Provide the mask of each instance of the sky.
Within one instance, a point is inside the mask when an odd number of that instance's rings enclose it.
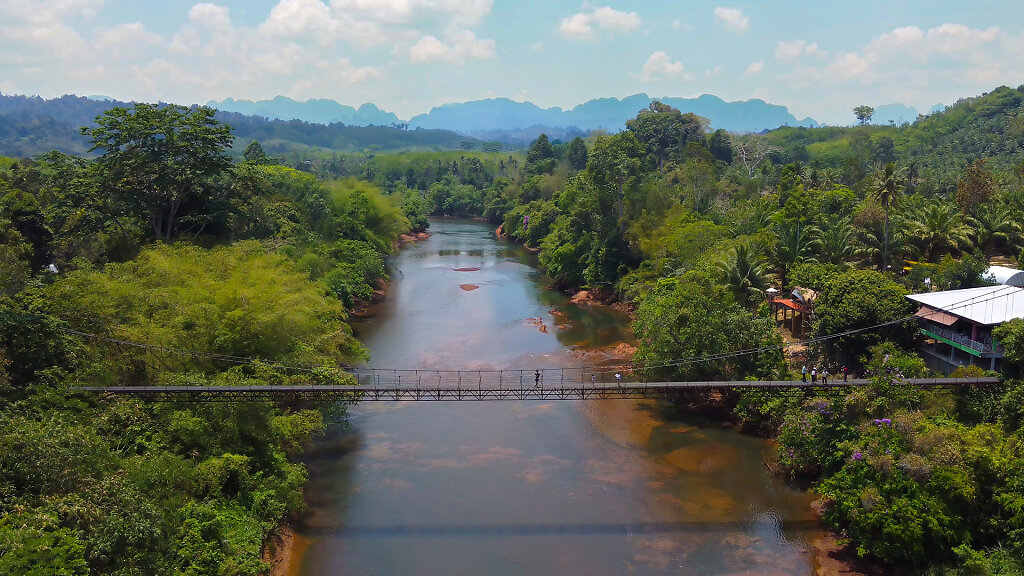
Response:
[[[791,1],[612,0],[580,3],[551,0],[283,0],[1,0],[0,5],[0,93],[53,97],[65,94],[103,95],[123,100],[199,103],[228,98],[256,100],[282,95],[296,99],[329,98],[354,107],[369,101],[405,120],[444,103],[504,97],[548,107],[570,108],[592,99],[645,93],[654,97],[694,97],[708,92],[727,100],[760,99],[787,106],[792,114],[830,124],[852,124],[854,106],[902,103],[922,111],[986,92],[1000,85],[1017,86],[1024,83],[1024,3],[1019,0]]]

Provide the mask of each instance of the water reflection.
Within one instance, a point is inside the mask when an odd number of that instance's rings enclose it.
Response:
[[[811,574],[807,542],[818,526],[805,495],[772,479],[761,464],[771,444],[683,416],[663,401],[369,403],[351,408],[351,429],[334,431],[306,457],[311,479],[307,493],[310,510],[299,530],[310,539],[302,574],[492,574]],[[533,254],[497,241],[488,226],[474,222],[434,222],[432,239],[403,250],[391,263],[400,270],[385,303],[372,308],[373,318],[358,322],[355,329],[372,351],[372,367],[519,368],[578,366],[581,346],[604,347],[629,336],[625,316],[602,307],[573,306],[565,295],[547,290],[549,280],[532,267]],[[480,287],[469,292],[459,287],[468,282]],[[548,327],[545,334],[531,318]]]

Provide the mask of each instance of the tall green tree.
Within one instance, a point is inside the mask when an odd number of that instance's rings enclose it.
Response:
[[[870,194],[883,208],[885,212],[884,232],[883,265],[884,269],[888,271],[889,263],[890,213],[893,207],[897,205],[902,195],[904,185],[902,176],[894,163],[890,162],[877,170],[871,183]]]
[[[835,335],[858,329],[871,329],[822,341],[822,350],[828,362],[852,367],[859,365],[859,355],[881,339],[892,340],[903,346],[910,345],[915,326],[908,322],[874,328],[877,326],[909,317],[914,308],[906,298],[907,290],[885,274],[869,270],[852,270],[839,275],[820,293],[815,303],[817,319],[813,330],[816,337]]]
[[[186,210],[201,213],[220,183],[218,179],[232,164],[225,151],[232,144],[231,127],[216,120],[213,109],[206,107],[187,108],[179,105],[156,105],[140,103],[131,108],[112,108],[96,119],[96,127],[82,127],[82,133],[92,139],[90,151],[101,150],[100,164],[104,167],[107,184],[121,202],[148,215],[154,237],[168,241],[178,232],[178,220]]]
[[[692,361],[697,357],[761,347],[782,342],[771,318],[755,316],[737,303],[725,286],[704,271],[692,271],[678,277],[663,279],[641,296],[634,329],[640,343],[635,360],[642,363],[658,363],[686,358],[691,361],[672,363],[664,368],[652,370],[651,376],[695,380],[741,379],[749,375],[773,376],[758,372],[773,365],[770,359],[751,354],[710,361]],[[773,358],[779,356],[777,351],[761,355]]]
[[[645,145],[649,154],[655,158],[659,172],[664,173],[666,161],[673,155],[681,153],[689,141],[696,140],[703,142],[706,120],[691,113],[682,114],[679,110],[656,100],[651,102],[648,108],[640,111],[637,117],[626,122],[627,130],[635,134],[638,141]]]
[[[577,172],[586,168],[588,156],[587,146],[581,137],[576,137],[569,143],[566,156],[570,169]]]
[[[991,172],[986,168],[984,159],[976,159],[968,167],[965,175],[957,182],[956,203],[960,210],[966,213],[972,213],[976,206],[986,203],[997,193],[995,179]]]
[[[853,112],[861,125],[867,124],[871,119],[875,110],[873,107],[865,105],[861,105],[853,108]]]

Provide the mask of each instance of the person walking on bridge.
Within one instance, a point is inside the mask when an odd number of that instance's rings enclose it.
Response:
[[[535,372],[535,387],[539,387],[539,385],[541,377],[541,373],[538,368]]]
[[[812,367],[811,374],[811,382],[816,384],[817,380],[817,367]]]
[[[844,365],[841,370],[843,374],[843,381],[846,382],[848,381],[848,375],[849,371],[847,367]]]
[[[616,372],[615,377],[616,380],[618,385],[621,387],[621,379],[622,377],[620,372]]]

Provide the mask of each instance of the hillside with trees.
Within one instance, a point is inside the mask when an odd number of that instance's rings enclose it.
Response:
[[[300,511],[305,471],[297,459],[305,440],[343,416],[327,406],[268,403],[157,406],[124,399],[102,403],[67,389],[79,385],[116,383],[207,383],[231,385],[350,381],[336,370],[293,371],[290,366],[334,367],[359,361],[366,353],[346,324],[347,311],[369,300],[388,278],[383,259],[402,232],[426,226],[426,214],[487,217],[507,236],[534,249],[555,286],[630,306],[639,343],[634,369],[653,379],[798,379],[802,363],[871,377],[869,388],[797,396],[758,392],[677,398],[678,407],[713,407],[748,431],[778,438],[778,473],[808,486],[820,497],[822,517],[849,540],[854,552],[902,572],[930,570],[936,574],[1019,574],[1024,568],[1021,390],[1024,386],[1024,321],[1010,322],[996,334],[1006,349],[1005,380],[998,386],[944,394],[902,384],[928,370],[912,350],[914,333],[907,293],[982,285],[988,261],[1019,262],[1024,241],[1021,135],[1016,131],[1024,90],[1001,87],[904,126],[789,128],[745,136],[711,129],[705,119],[656,101],[636,113],[622,132],[561,141],[541,135],[521,155],[470,142],[450,151],[273,152],[270,136],[230,151],[239,136],[210,109],[140,104],[102,112],[82,133],[89,158],[58,152],[0,163],[0,573],[33,574],[57,564],[66,574],[262,573],[259,551],[281,520]],[[804,335],[780,332],[766,301],[767,288],[815,290],[815,316]],[[783,353],[783,338],[820,337],[798,356]]]
[[[387,279],[383,258],[395,247],[398,235],[425,217],[414,197],[385,196],[371,184],[350,180],[322,181],[309,174],[271,162],[256,143],[246,148],[246,160],[234,163],[227,153],[233,132],[209,109],[141,104],[105,111],[85,133],[96,156],[91,160],[58,152],[0,163],[0,574],[266,574],[263,550],[282,522],[302,511],[306,472],[298,457],[311,436],[344,419],[344,406],[270,402],[149,404],[130,399],[106,400],[68,390],[74,386],[121,384],[212,384],[232,386],[351,382],[337,367],[361,361],[367,354],[346,323],[349,309],[368,301]]]
[[[391,191],[419,190],[435,214],[465,213],[489,217],[511,238],[539,250],[539,260],[557,286],[627,303],[635,310],[636,368],[652,378],[688,379],[799,378],[800,363],[839,372],[840,366],[872,378],[871,389],[794,397],[750,392],[721,399],[724,408],[746,430],[779,437],[779,473],[810,484],[821,499],[823,518],[848,537],[855,552],[906,571],[930,567],[938,573],[1020,574],[1024,548],[1018,528],[1021,452],[1017,368],[1024,359],[1015,345],[1021,322],[1009,323],[1000,335],[1007,348],[1008,379],[999,388],[966,390],[951,396],[904,386],[902,380],[929,372],[912,349],[915,327],[906,293],[984,285],[983,271],[990,261],[1021,261],[1024,192],[1020,176],[1024,152],[1016,130],[1024,89],[1000,88],[904,126],[789,128],[749,136],[709,130],[706,120],[657,102],[640,111],[621,133],[560,142],[538,137],[512,172],[506,159],[491,159],[478,180],[467,178],[473,158],[463,155],[424,179],[424,161],[408,157],[373,158],[360,175]],[[823,339],[798,357],[786,357],[764,293],[769,286],[786,291],[798,286],[816,290],[815,316],[808,335]],[[703,407],[704,398],[679,399]],[[714,356],[713,362],[679,360]]]

